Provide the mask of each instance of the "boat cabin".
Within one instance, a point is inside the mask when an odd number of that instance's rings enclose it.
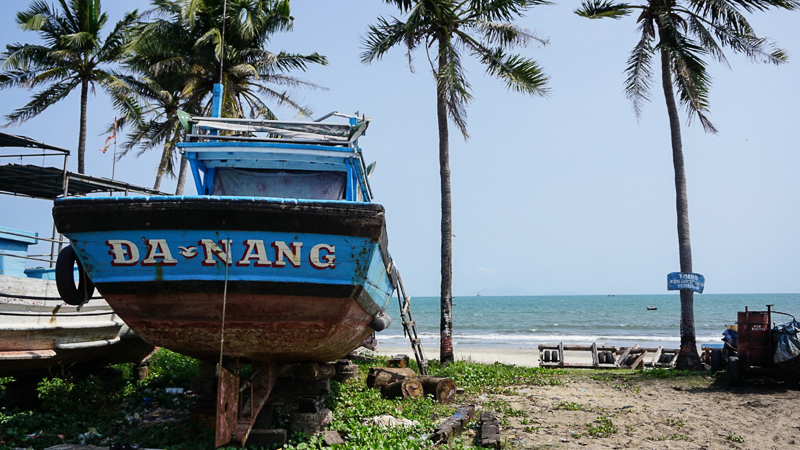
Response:
[[[199,195],[262,197],[361,202],[371,202],[372,197],[367,178],[375,164],[366,167],[357,141],[369,125],[369,118],[345,115],[334,112],[314,121],[291,121],[205,117],[185,117],[188,130],[186,142],[177,145],[189,162]],[[335,118],[346,118],[346,123],[334,123]]]

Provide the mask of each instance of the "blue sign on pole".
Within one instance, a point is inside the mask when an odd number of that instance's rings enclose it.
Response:
[[[700,274],[692,273],[673,272],[668,274],[668,290],[690,290],[698,293],[702,293],[704,288],[704,276]]]

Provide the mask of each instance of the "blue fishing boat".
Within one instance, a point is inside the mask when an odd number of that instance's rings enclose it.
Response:
[[[390,322],[384,308],[396,285],[392,260],[388,252],[384,208],[373,202],[366,165],[358,141],[370,123],[368,118],[332,113],[316,121],[284,121],[195,117],[186,117],[187,137],[179,146],[184,158],[189,160],[198,196],[100,197],[57,200],[52,211],[57,227],[73,244],[59,258],[70,270],[76,263],[86,276],[83,287],[64,276],[63,291],[66,302],[82,302],[85,291],[93,285],[136,333],[150,343],[215,364],[221,361],[218,392],[217,446],[232,440],[243,444],[282,364],[308,361],[325,362],[339,359],[358,347],[372,332],[384,329]],[[238,388],[237,366],[245,362],[254,364],[252,399],[235,399]],[[215,91],[216,106],[221,92]]]

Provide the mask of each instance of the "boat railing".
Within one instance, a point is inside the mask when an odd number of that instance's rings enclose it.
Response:
[[[283,143],[354,147],[357,139],[365,132],[369,122],[369,118],[353,116],[332,112],[314,121],[278,120],[202,117],[198,116],[184,117],[184,125],[187,130],[186,140],[190,142],[211,141],[230,141]],[[330,117],[339,117],[348,119],[348,123],[322,122]]]

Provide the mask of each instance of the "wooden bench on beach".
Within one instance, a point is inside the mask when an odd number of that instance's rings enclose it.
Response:
[[[599,346],[595,343],[588,345],[567,345],[560,344],[543,344],[539,346],[539,355],[540,367],[559,368],[592,368],[596,369],[609,368],[625,368],[634,369],[648,367],[673,367],[677,359],[678,349],[664,349],[662,345],[657,348],[640,348],[637,344],[632,347],[625,347],[618,349],[613,346]],[[591,361],[584,355],[579,358],[583,361],[575,362],[565,362],[565,356],[570,357],[571,355],[564,352],[590,352]]]

